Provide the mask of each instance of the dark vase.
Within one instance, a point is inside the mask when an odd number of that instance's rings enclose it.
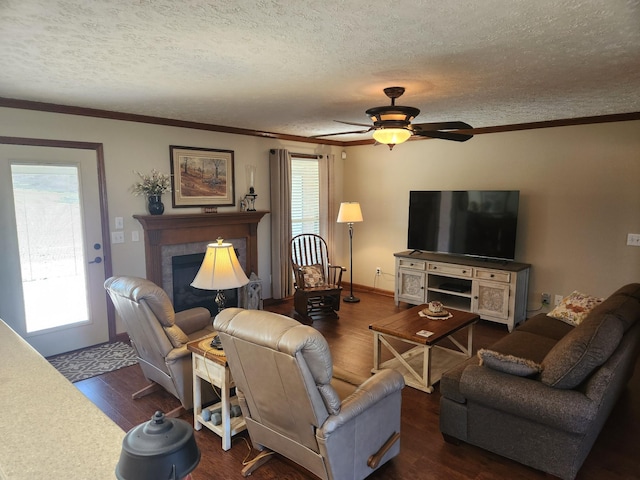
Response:
[[[159,215],[163,214],[164,210],[164,206],[161,200],[161,195],[149,195],[148,198],[148,210],[151,215]]]

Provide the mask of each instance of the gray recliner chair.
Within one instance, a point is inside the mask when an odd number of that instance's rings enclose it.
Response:
[[[132,344],[137,354],[139,363],[146,378],[153,383],[149,386],[133,394],[133,398],[139,398],[155,391],[161,386],[180,400],[182,407],[166,414],[168,416],[176,416],[193,407],[192,367],[191,352],[187,350],[186,343],[214,333],[210,313],[206,308],[199,307],[175,313],[171,302],[165,291],[151,281],[142,278],[126,276],[108,278],[104,285],[117,311],[124,323]],[[213,398],[213,390],[204,393],[208,397]]]
[[[401,391],[404,386],[403,376],[392,369],[381,372],[367,378],[359,387],[349,383],[351,375],[346,374],[336,375],[327,342],[317,330],[294,320],[274,313],[236,308],[227,308],[218,314],[214,321],[214,327],[219,334],[236,387],[236,391],[253,445],[258,450],[269,449],[287,457],[322,479],[331,480],[352,480],[363,479],[400,452]],[[264,457],[242,470],[245,476],[263,463]]]

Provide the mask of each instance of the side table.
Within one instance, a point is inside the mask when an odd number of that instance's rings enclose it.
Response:
[[[231,437],[247,428],[243,416],[231,418],[230,413],[232,403],[237,404],[236,397],[230,397],[230,390],[234,385],[224,352],[215,349],[210,346],[213,335],[206,338],[188,343],[186,348],[192,352],[194,430],[199,430],[204,426],[214,432],[222,438],[222,447],[225,451],[231,449]],[[222,420],[220,425],[216,425],[211,421],[205,421],[202,415],[202,384],[203,380],[220,389],[220,402],[207,408],[211,409],[220,408]]]

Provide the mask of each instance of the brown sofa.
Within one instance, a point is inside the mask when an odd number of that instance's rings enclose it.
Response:
[[[441,397],[440,427],[446,441],[462,441],[478,446],[563,479],[574,479],[632,374],[640,348],[640,283],[623,286],[593,309],[577,327],[542,314],[532,317],[513,332],[488,348],[497,354],[492,360],[483,364],[475,357],[444,374],[440,383]]]

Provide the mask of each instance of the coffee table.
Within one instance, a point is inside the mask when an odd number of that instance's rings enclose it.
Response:
[[[476,314],[448,308],[453,317],[441,320],[433,320],[420,316],[419,312],[428,306],[420,305],[373,323],[369,327],[374,333],[374,367],[371,373],[375,373],[385,368],[392,368],[403,374],[406,384],[414,388],[430,393],[434,391],[433,385],[439,381],[443,373],[472,356],[473,325],[481,318]],[[467,327],[467,347],[463,345],[452,335],[456,332]],[[381,356],[383,346],[394,355],[392,359],[382,362]],[[400,353],[397,341],[414,346],[406,351]],[[437,344],[447,338],[458,350]],[[428,331],[421,336],[417,332]],[[395,347],[391,342],[397,343]]]

